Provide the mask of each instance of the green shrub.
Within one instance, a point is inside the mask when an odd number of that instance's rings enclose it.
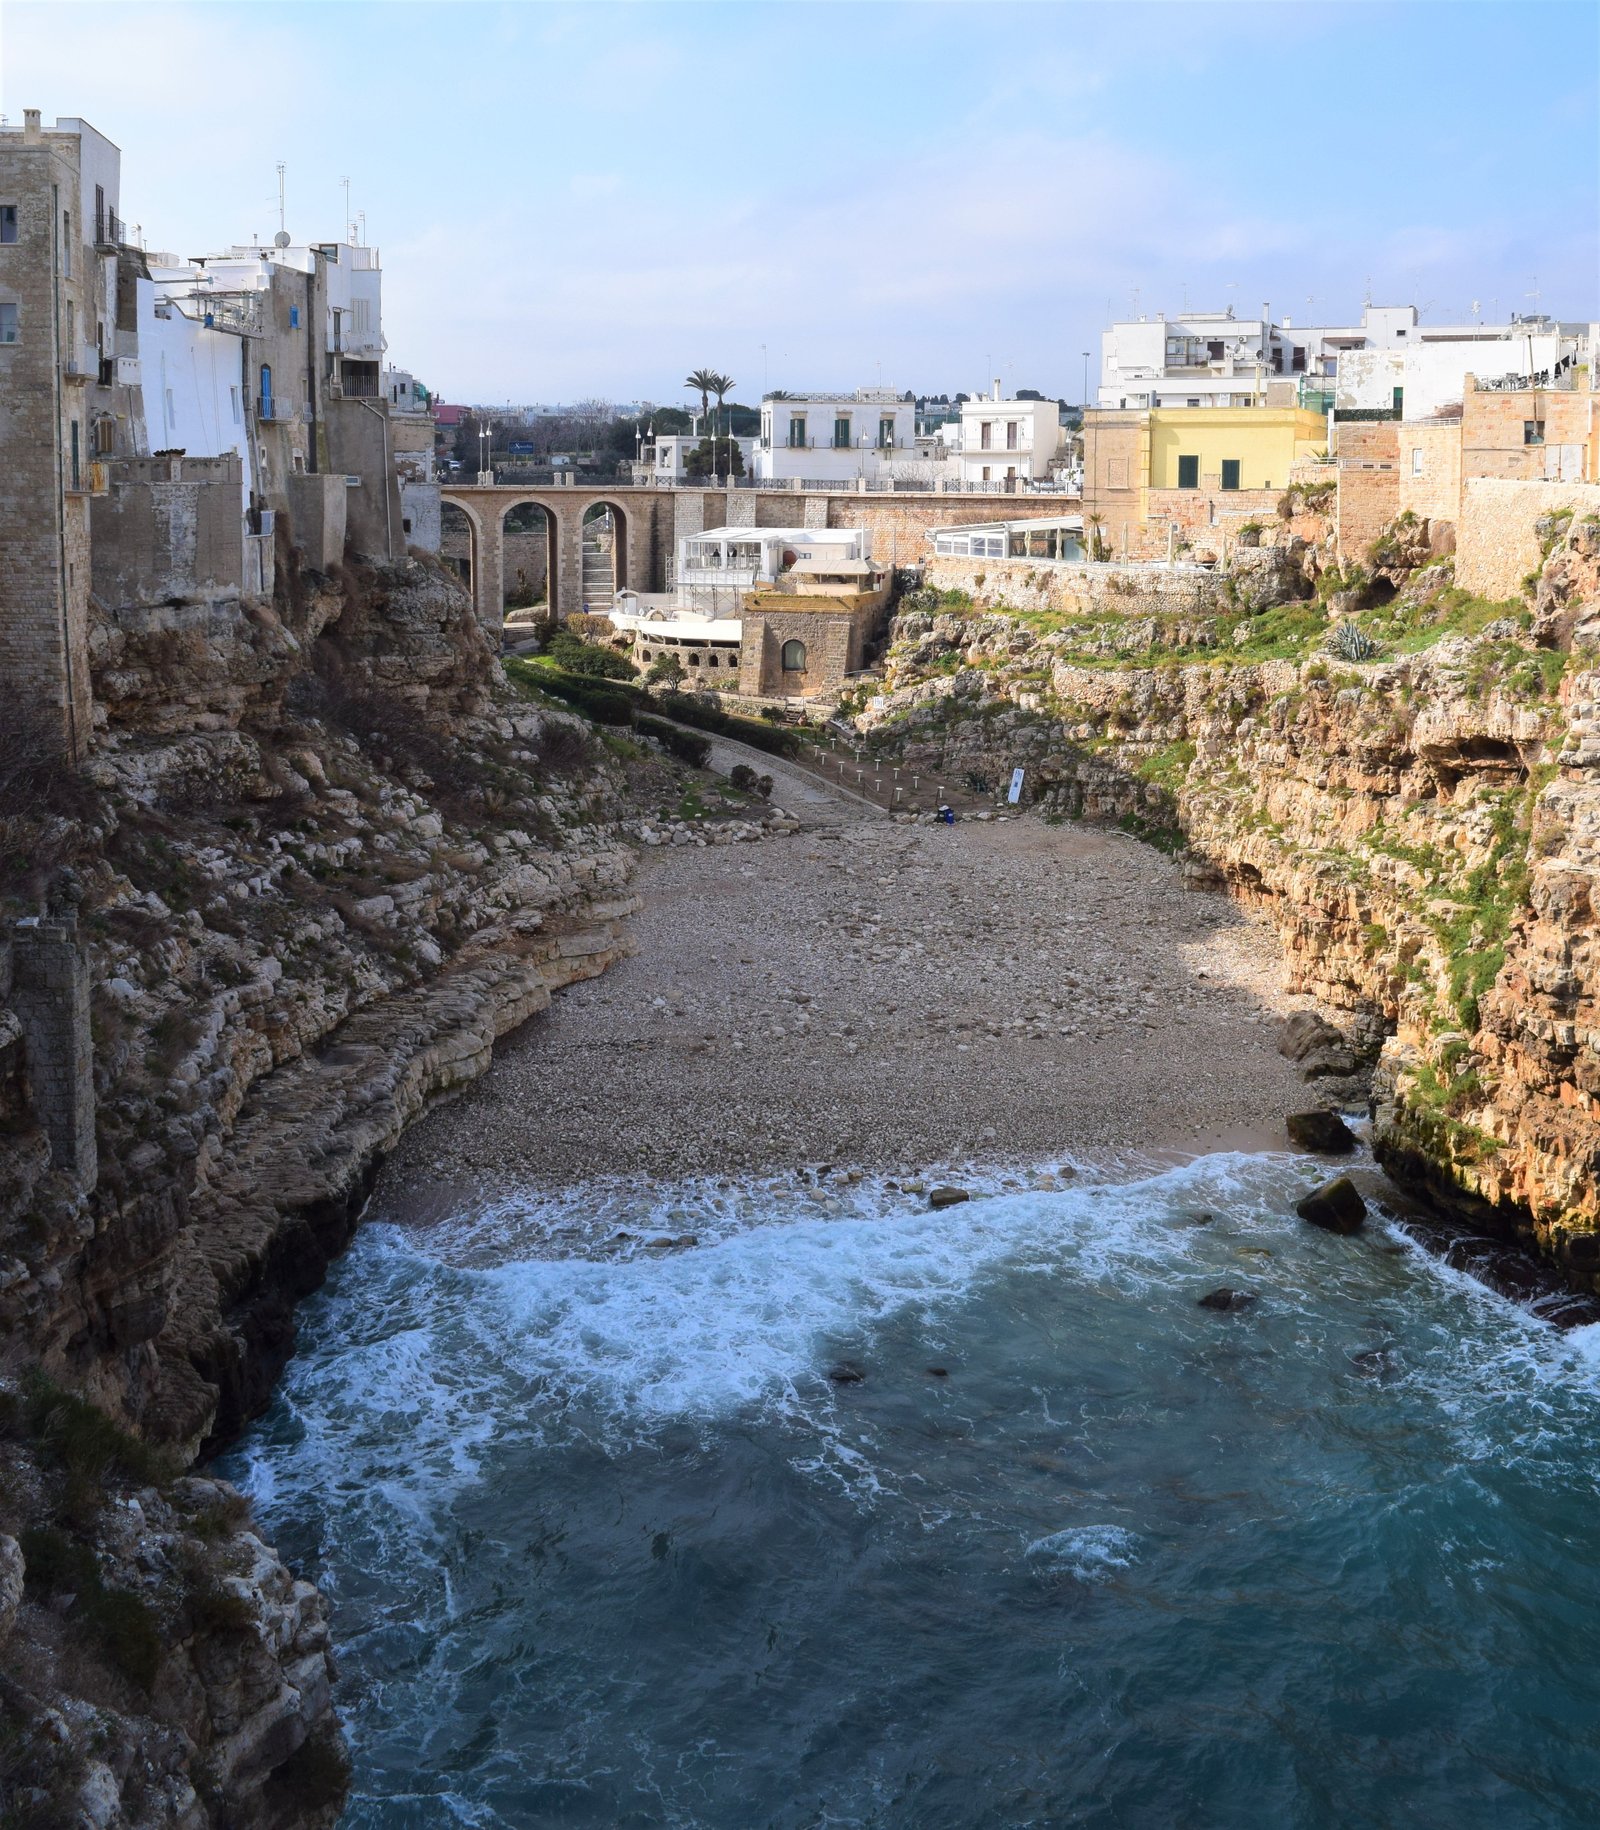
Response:
[[[637,671],[631,662],[611,648],[582,641],[568,631],[560,630],[550,638],[545,651],[551,660],[565,670],[581,675],[629,681],[635,679]]]
[[[634,727],[639,733],[655,738],[673,755],[697,767],[704,767],[710,758],[711,743],[709,738],[684,730],[662,718],[642,713],[635,716]]]
[[[97,1557],[87,1545],[50,1526],[24,1530],[19,1537],[28,1591],[36,1595],[71,1594],[76,1597],[74,1616],[117,1670],[142,1689],[151,1689],[162,1657],[163,1646],[155,1614],[138,1595],[103,1585]]]

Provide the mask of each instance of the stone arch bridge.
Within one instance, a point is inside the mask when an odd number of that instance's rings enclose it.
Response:
[[[923,492],[801,491],[777,489],[447,483],[440,499],[461,509],[471,529],[471,575],[476,612],[485,627],[498,631],[505,615],[505,518],[516,508],[530,504],[544,510],[548,536],[549,602],[562,618],[582,610],[582,528],[590,509],[610,508],[615,526],[614,585],[644,592],[667,590],[668,568],[678,538],[718,526],[783,527],[866,527],[872,529],[874,557],[892,564],[914,564],[927,557],[927,534],[934,527],[992,520],[1055,517],[1077,509],[1077,498],[1064,496]]]

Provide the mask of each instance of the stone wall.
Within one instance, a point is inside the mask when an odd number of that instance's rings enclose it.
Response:
[[[1168,552],[1169,526],[1177,525],[1176,545],[1187,542],[1195,553],[1208,552],[1221,559],[1241,526],[1253,521],[1275,526],[1282,489],[1220,491],[1216,477],[1204,478],[1202,489],[1151,489],[1146,492],[1147,517],[1144,526],[1130,528],[1129,556],[1149,559],[1164,558]]]
[[[1460,513],[1462,470],[1461,422],[1457,420],[1403,422],[1399,429],[1398,467],[1399,471],[1398,511],[1410,511],[1423,520],[1456,523]]]
[[[1600,514],[1600,484],[1568,484],[1468,476],[1462,484],[1462,505],[1457,527],[1456,582],[1464,588],[1489,599],[1512,598],[1520,589],[1525,577],[1539,568],[1542,553],[1535,523],[1558,508],[1572,508],[1578,516]]]
[[[286,493],[289,506],[290,539],[301,554],[303,565],[314,571],[327,574],[342,559],[345,544],[348,489],[342,475],[293,473],[286,480]]]
[[[1464,392],[1461,432],[1463,476],[1535,480],[1594,481],[1600,476],[1600,453],[1597,449],[1597,397],[1594,393],[1542,389],[1511,392],[1481,391],[1471,384]],[[1529,424],[1543,425],[1542,442],[1528,442]]]
[[[957,589],[969,594],[977,607],[1053,611],[1076,616],[1106,610],[1128,614],[1205,613],[1218,607],[1221,580],[1214,574],[1194,568],[1159,565],[1077,564],[1018,559],[1002,560],[940,555],[929,560],[925,574],[926,583],[935,590]]]
[[[5,201],[17,206],[18,240],[0,247],[0,301],[17,305],[18,340],[0,347],[0,517],[4,524],[4,564],[0,568],[0,708],[9,723],[42,724],[41,739],[75,756],[86,750],[92,725],[86,653],[89,574],[86,496],[63,492],[73,428],[77,430],[82,487],[91,457],[85,383],[64,377],[69,363],[81,373],[83,348],[67,351],[62,334],[66,297],[77,306],[80,329],[88,324],[77,282],[58,285],[53,252],[57,240],[54,198],[78,196],[77,168],[55,146],[38,142],[38,118],[31,113],[26,142],[8,134],[5,150]]]
[[[841,687],[852,668],[854,650],[859,644],[853,617],[839,612],[771,607],[773,600],[768,598],[760,611],[747,609],[743,619],[743,634],[738,685],[741,693],[750,696],[805,696]],[[793,639],[804,643],[806,662],[804,670],[785,670],[782,665],[782,646]]]
[[[1396,516],[1399,506],[1399,423],[1395,421],[1341,421],[1336,423],[1336,450],[1338,466],[1338,490],[1336,500],[1337,555],[1344,562],[1360,561],[1368,548]]]
[[[27,918],[17,924],[12,941],[12,1002],[23,1032],[27,1074],[34,1111],[50,1143],[52,1164],[87,1191],[96,1180],[96,1141],[89,977],[85,959],[79,947],[75,915],[50,918]]]
[[[116,607],[244,588],[244,550],[240,464],[236,454],[210,459],[170,458],[113,461],[109,494],[93,502],[91,519],[93,589],[103,605]]]
[[[326,402],[325,440],[330,469],[357,481],[347,484],[349,499],[346,512],[347,538],[356,555],[377,562],[404,559],[406,546],[398,480],[395,474],[389,438],[386,402],[354,397],[335,397]]]

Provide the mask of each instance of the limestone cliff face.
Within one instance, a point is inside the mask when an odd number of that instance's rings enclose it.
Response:
[[[96,1175],[75,1174],[50,1126],[54,1085],[36,1084],[7,950],[0,950],[0,1454],[0,1629],[12,1636],[0,1698],[14,1733],[0,1757],[0,1814],[45,1823],[313,1826],[332,1822],[344,1784],[322,1602],[255,1537],[244,1506],[171,1477],[262,1409],[293,1341],[293,1309],[348,1241],[376,1164],[412,1116],[486,1067],[494,1041],[573,980],[600,972],[624,951],[632,853],[617,837],[619,772],[583,723],[511,692],[456,582],[418,563],[320,578],[282,564],[274,603],[221,600],[102,615],[95,642],[98,743],[87,769],[69,781],[0,741],[0,897],[13,918],[49,905],[57,928],[76,921],[91,1013]],[[62,1449],[63,1431],[92,1439],[84,1466]],[[169,1457],[158,1478],[126,1444]],[[130,1752],[100,1757],[98,1736]]]
[[[1220,883],[1275,922],[1294,984],[1347,1013],[1354,1041],[1376,1056],[1377,1149],[1393,1172],[1550,1253],[1578,1283],[1600,1285],[1600,938],[1600,673],[1584,639],[1600,609],[1600,527],[1555,525],[1532,606],[1472,604],[1449,589],[1449,566],[1417,553],[1397,596],[1359,619],[1378,653],[1350,662],[1329,651],[1329,639],[1359,655],[1362,643],[1314,604],[1277,607],[1261,618],[1169,619],[1151,632],[1076,623],[1041,634],[1008,617],[917,614],[900,619],[886,692],[862,713],[861,725],[924,772],[973,787],[997,785],[1021,762],[1045,811],[1109,820],[1186,851],[1195,880]],[[1141,641],[1142,665],[1118,660]]]

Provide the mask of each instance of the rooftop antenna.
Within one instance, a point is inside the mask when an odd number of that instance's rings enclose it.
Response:
[[[350,193],[351,178],[347,175],[341,179],[344,195],[344,217],[346,229],[346,234],[353,237],[353,221],[351,216]]]
[[[1480,303],[1476,298],[1471,302],[1471,311],[1475,323],[1482,323]]]
[[[357,213],[357,220],[360,232],[358,245],[365,245],[366,223],[364,210]]]
[[[1531,291],[1523,296],[1533,301],[1535,316],[1539,313],[1541,294],[1538,277],[1536,273],[1532,275],[1533,286]]]
[[[1366,276],[1365,280],[1363,304],[1364,309],[1370,308],[1372,303],[1371,288],[1371,280],[1370,276]]]
[[[278,246],[287,246],[289,240],[286,229],[285,198],[285,179],[286,167],[284,161],[278,161],[276,167],[278,182],[278,211],[279,217]]]

